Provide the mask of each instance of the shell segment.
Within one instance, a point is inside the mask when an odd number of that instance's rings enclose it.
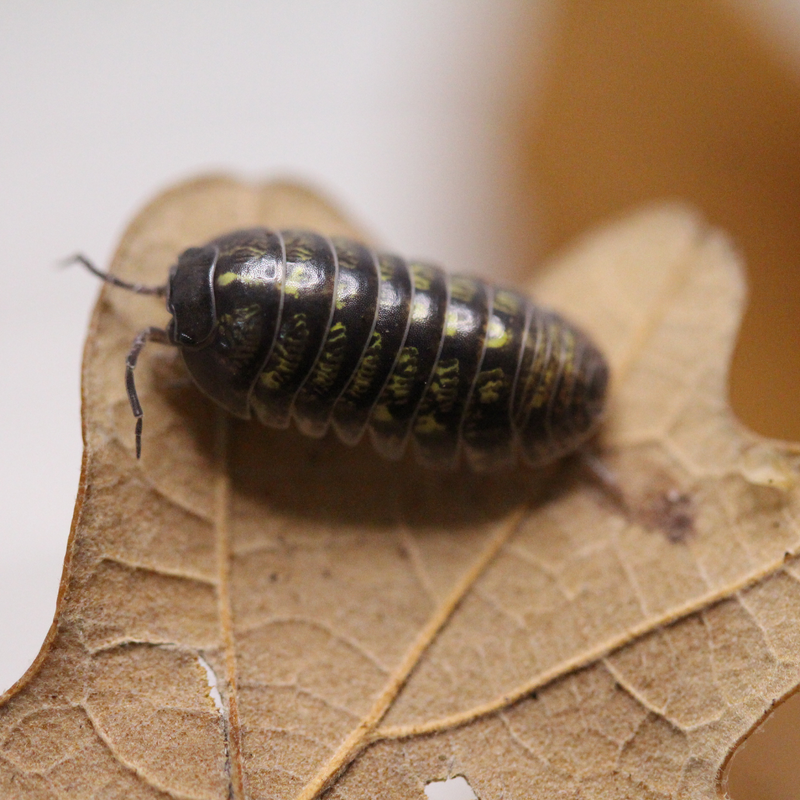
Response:
[[[372,412],[370,419],[370,432],[373,445],[382,456],[391,459],[399,459],[403,455],[414,418],[439,356],[447,308],[447,280],[442,270],[428,265],[412,263],[407,265],[414,289],[413,299],[407,333],[391,373]]]
[[[414,438],[419,461],[429,466],[451,468],[456,465],[459,454],[461,424],[466,406],[470,396],[483,352],[489,312],[490,292],[486,284],[473,278],[448,276],[449,292],[444,331],[439,357],[429,384],[420,404],[414,426]]]
[[[380,279],[376,255],[364,245],[337,236],[331,240],[338,263],[338,277],[333,317],[319,358],[295,400],[294,415],[299,428],[306,436],[321,437],[326,433],[334,406],[361,362],[375,325],[378,309]]]
[[[492,308],[487,325],[484,352],[469,402],[465,411],[462,429],[465,455],[471,467],[477,471],[486,471],[512,464],[516,458],[516,440],[513,428],[509,423],[513,393],[520,365],[521,352],[530,313],[530,305],[526,298],[508,289],[499,288],[494,291]]]
[[[289,425],[293,401],[317,360],[328,332],[334,303],[337,269],[336,258],[329,240],[317,234],[304,231],[283,231],[285,256],[284,302],[275,345],[254,385],[251,397],[251,404],[261,422],[272,427],[285,428]]]
[[[359,441],[369,421],[372,410],[393,368],[406,335],[413,297],[413,287],[407,267],[403,260],[393,256],[380,255],[378,259],[380,278],[380,284],[377,319],[367,348],[347,387],[334,408],[333,423],[338,435],[345,443],[354,444]]]

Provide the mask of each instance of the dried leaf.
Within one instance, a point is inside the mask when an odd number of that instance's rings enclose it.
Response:
[[[388,464],[369,451],[232,421],[214,409],[189,383],[175,351],[150,346],[136,375],[146,415],[142,461],[137,463],[121,365],[135,330],[166,320],[155,300],[105,288],[92,321],[83,368],[85,461],[56,620],[38,662],[6,697],[0,711],[0,795],[27,798],[311,798],[328,786],[332,798],[422,798],[426,783],[462,773],[480,798],[714,798],[726,755],[771,706],[800,682],[800,575],[797,558],[800,452],[745,431],[726,403],[726,372],[744,297],[740,270],[726,240],[684,209],[664,207],[644,211],[590,236],[537,281],[534,294],[590,329],[609,355],[615,373],[611,413],[601,441],[601,461],[615,473],[630,506],[627,513],[573,462],[540,474],[521,469],[487,478],[426,472],[412,463]],[[123,238],[112,271],[125,278],[158,283],[179,250],[230,229],[263,223],[354,233],[330,206],[304,190],[284,185],[252,187],[220,177],[183,184],[148,205]]]

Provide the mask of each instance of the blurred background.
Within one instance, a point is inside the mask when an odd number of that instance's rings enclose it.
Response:
[[[86,326],[99,286],[87,273],[55,268],[58,259],[80,250],[105,267],[129,218],[162,187],[200,172],[225,171],[250,179],[293,177],[320,188],[339,203],[374,239],[403,254],[424,256],[456,269],[518,282],[585,228],[657,198],[680,198],[697,206],[710,222],[730,232],[747,261],[751,292],[731,376],[731,401],[745,424],[766,435],[800,441],[800,4],[795,0],[441,0],[219,2],[56,3],[6,0],[0,6],[0,386],[0,471],[0,692],[10,686],[32,662],[51,622],[80,470],[79,371]],[[734,799],[799,797],[800,703],[787,704],[735,761],[729,791]],[[769,736],[795,755],[780,763]]]

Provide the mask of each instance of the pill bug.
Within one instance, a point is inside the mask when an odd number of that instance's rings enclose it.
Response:
[[[172,318],[167,330],[149,326],[138,334],[126,359],[126,386],[136,424],[136,453],[141,453],[142,410],[134,384],[134,368],[147,340],[177,346],[195,383],[205,394],[237,418],[256,418],[268,427],[287,428],[293,418],[302,434],[321,438],[331,426],[344,443],[356,444],[367,431],[375,450],[386,459],[400,459],[411,441],[418,462],[429,467],[454,468],[462,457],[475,471],[487,471],[522,460],[537,467],[571,452],[594,433],[602,415],[608,379],[606,360],[587,336],[556,313],[538,306],[517,292],[470,277],[450,275],[435,266],[376,251],[349,238],[324,236],[310,231],[254,228],[229,233],[181,253],[163,287],[127,283],[98,269],[82,255],[74,258],[103,280],[136,293],[164,296]]]

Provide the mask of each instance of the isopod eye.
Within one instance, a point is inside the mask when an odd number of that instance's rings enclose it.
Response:
[[[216,317],[214,304],[213,285],[213,275],[219,249],[215,247],[206,246],[202,248],[190,248],[180,255],[178,262],[170,271],[168,294],[168,308],[173,317],[171,337],[175,344],[185,347],[194,348],[202,346],[211,336],[214,330]]]

